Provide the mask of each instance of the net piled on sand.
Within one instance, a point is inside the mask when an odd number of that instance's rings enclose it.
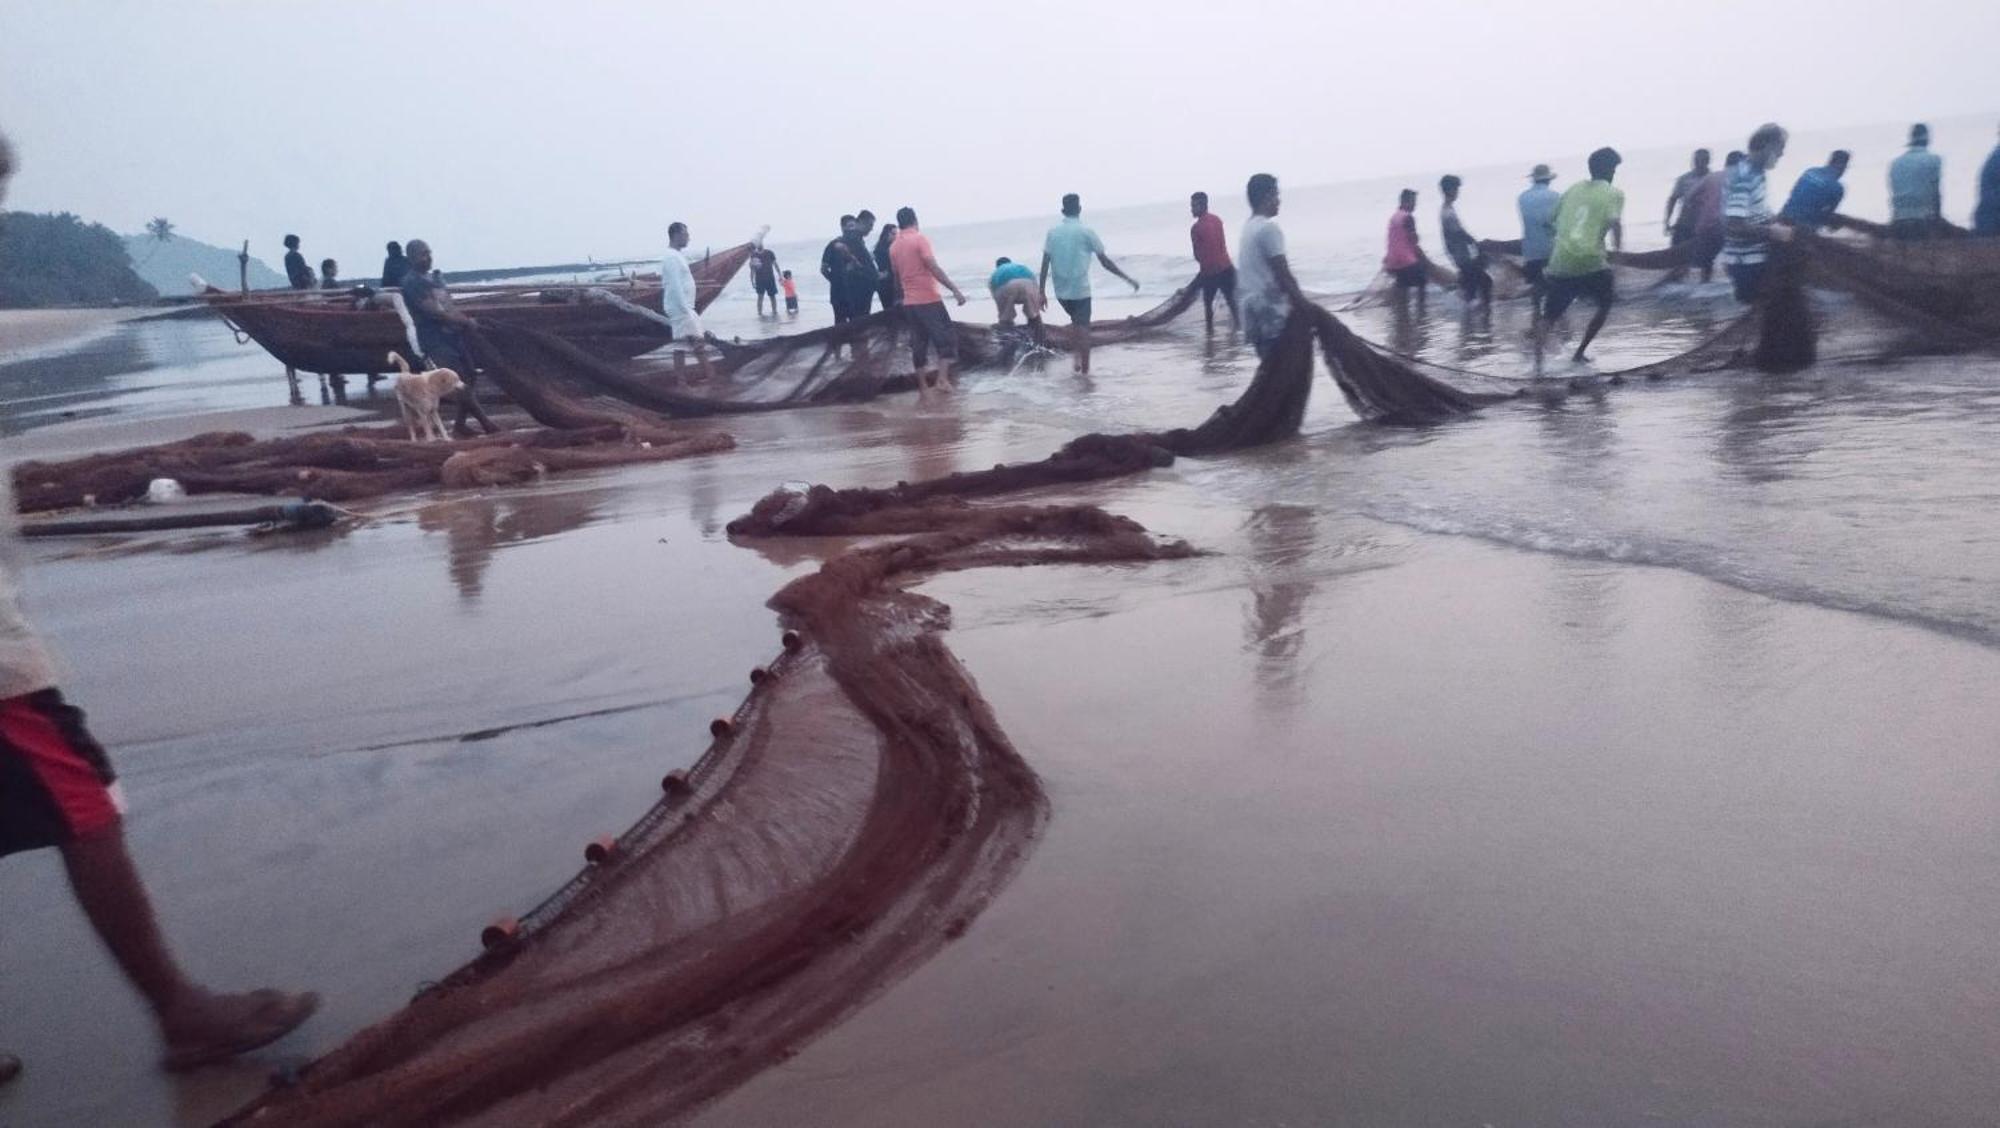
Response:
[[[17,507],[24,513],[132,503],[145,497],[152,479],[173,478],[190,494],[241,493],[347,502],[429,487],[463,488],[533,481],[546,473],[671,460],[730,449],[735,444],[728,434],[680,433],[640,446],[619,426],[600,426],[571,429],[525,429],[449,443],[409,441],[400,427],[348,428],[336,433],[260,440],[242,432],[213,432],[176,442],[56,462],[26,461],[13,468]]]
[[[1046,508],[1027,520],[1000,512],[894,543],[847,551],[780,591],[771,601],[791,631],[779,661],[752,673],[752,691],[693,770],[665,780],[666,797],[624,835],[596,847],[598,861],[521,920],[492,928],[489,952],[234,1117],[236,1124],[354,1125],[662,1123],[680,1118],[798,1050],[961,934],[1018,869],[1047,815],[1047,797],[942,639],[949,609],[902,586],[929,573],[983,566],[1144,561],[1190,555],[1186,544],[1158,542],[1132,521],[1078,505]]]

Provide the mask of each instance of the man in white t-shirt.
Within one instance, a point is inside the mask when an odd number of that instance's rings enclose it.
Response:
[[[1280,193],[1276,176],[1261,172],[1250,177],[1246,189],[1252,214],[1242,230],[1237,259],[1237,285],[1244,337],[1263,359],[1275,344],[1295,303],[1306,304],[1307,300],[1288,266],[1283,232],[1275,220],[1280,208]]]

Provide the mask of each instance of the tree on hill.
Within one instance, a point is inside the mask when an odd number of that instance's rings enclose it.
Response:
[[[0,308],[26,308],[56,305],[80,305],[151,302],[158,292],[135,273],[122,238],[100,224],[87,224],[71,213],[43,214],[0,212]]]
[[[174,231],[174,224],[168,219],[164,217],[155,217],[147,225],[146,229],[148,234],[158,241],[164,242],[171,239]]]

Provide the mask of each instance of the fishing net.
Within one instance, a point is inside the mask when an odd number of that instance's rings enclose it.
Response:
[[[647,357],[623,367],[600,365],[578,373],[604,392],[674,415],[691,416],[765,411],[832,403],[859,402],[915,388],[908,322],[900,312],[891,309],[840,325],[762,341],[713,343],[708,370],[695,363],[690,350],[676,349],[667,357]],[[1016,362],[1036,346],[1026,326],[1006,327],[954,320],[955,366],[960,372]],[[1092,347],[1132,341],[1168,327],[1192,306],[1198,291],[1191,282],[1151,309],[1123,319],[1093,323],[1089,330]],[[1074,348],[1079,330],[1067,325],[1046,325],[1042,344],[1056,352]]]
[[[981,566],[1142,561],[1188,555],[1187,545],[1158,542],[1132,521],[1074,506],[1022,521],[1001,515],[839,555],[772,598],[790,631],[783,656],[752,674],[753,689],[692,771],[665,779],[665,797],[630,831],[593,849],[597,862],[529,914],[491,929],[488,953],[307,1069],[295,1086],[275,1091],[230,1121],[244,1125],[655,1124],[679,1118],[780,1060],[895,982],[960,933],[1017,870],[1048,812],[1043,791],[940,636],[948,609],[902,585],[934,572]]]
[[[1317,343],[1353,400],[1383,414],[1461,412],[1481,401],[1439,387],[1352,336],[1329,313],[1298,310],[1242,397],[1197,427],[1156,434],[1082,436],[1046,460],[877,489],[777,491],[729,526],[733,537],[889,534],[900,539],[845,550],[771,600],[790,631],[784,657],[752,675],[752,692],[693,770],[665,780],[666,796],[626,834],[596,847],[598,861],[526,916],[489,929],[492,949],[235,1118],[249,1124],[652,1123],[683,1116],[781,1058],[901,977],[962,931],[1017,869],[1048,809],[1041,789],[940,637],[949,610],[904,586],[927,574],[970,567],[1134,562],[1190,556],[1188,544],[1159,541],[1131,520],[1085,505],[973,504],[969,499],[1146,470],[1181,455],[1216,454],[1295,434],[1313,379]],[[1416,383],[1416,393],[1376,385]]]
[[[25,461],[13,467],[17,507],[24,513],[127,504],[144,498],[153,478],[177,479],[188,494],[231,493],[297,497],[334,502],[354,501],[428,487],[460,488],[532,481],[548,473],[671,460],[730,449],[734,441],[726,434],[677,433],[640,445],[619,425],[562,430],[534,428],[448,443],[409,441],[401,427],[348,428],[339,432],[261,440],[240,432],[211,432],[175,442],[55,462]]]

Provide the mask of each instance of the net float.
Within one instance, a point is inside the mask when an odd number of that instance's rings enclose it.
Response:
[[[518,920],[512,917],[501,917],[486,926],[479,935],[483,949],[492,950],[512,942],[518,938],[520,933],[520,925]]]
[[[803,645],[802,636],[795,630],[786,630],[781,636],[781,643],[787,651],[798,651]]]
[[[760,666],[758,667],[753,667],[749,673],[749,679],[752,685],[759,685],[768,680],[771,676],[769,670]]]
[[[711,721],[709,730],[714,737],[720,739],[726,738],[732,735],[735,727],[731,718],[719,717]]]
[[[601,865],[611,858],[617,851],[617,841],[614,836],[607,835],[596,838],[585,846],[584,855],[586,862],[592,865]]]
[[[678,769],[667,772],[661,782],[662,791],[669,795],[686,794],[692,791],[692,786],[684,771]]]

